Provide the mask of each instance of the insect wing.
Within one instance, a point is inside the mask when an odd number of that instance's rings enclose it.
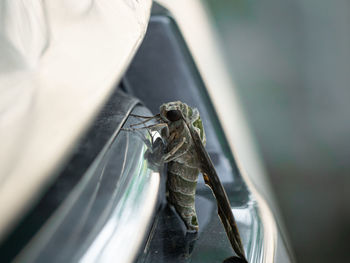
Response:
[[[231,244],[234,250],[239,257],[246,261],[244,250],[239,233],[238,228],[236,224],[226,192],[217,174],[213,164],[208,154],[203,145],[199,135],[195,130],[189,123],[184,120],[190,132],[194,145],[200,164],[200,170],[203,175],[206,184],[211,188],[214,195],[217,201],[218,209],[218,214],[223,224],[228,237]]]

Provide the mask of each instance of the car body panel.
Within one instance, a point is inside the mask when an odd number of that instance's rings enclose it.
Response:
[[[0,127],[1,131],[0,142],[0,205],[2,209],[2,215],[0,219],[0,240],[10,230],[20,216],[24,214],[39,197],[45,187],[57,174],[61,166],[67,159],[75,143],[110,94],[115,84],[122,75],[146,32],[151,4],[151,0],[137,1],[109,0],[95,1],[91,0],[77,1],[48,1],[25,2],[19,1],[6,1],[0,4],[1,11],[0,54],[1,59],[0,71],[0,102],[1,112]]]

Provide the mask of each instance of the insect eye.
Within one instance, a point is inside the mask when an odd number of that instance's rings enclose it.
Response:
[[[180,119],[181,118],[181,114],[180,111],[176,110],[171,110],[167,112],[166,115],[167,119],[170,121],[176,121]]]

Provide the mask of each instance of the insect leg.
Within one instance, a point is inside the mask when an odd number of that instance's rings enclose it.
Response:
[[[128,127],[130,128],[121,128],[121,130],[126,131],[136,131],[139,136],[139,137],[143,138],[142,140],[144,141],[149,149],[152,149],[152,147],[150,147],[149,143],[145,136],[146,135],[141,134],[140,131],[142,129],[146,128],[149,135],[150,135],[152,143],[153,145],[154,138],[152,134],[149,129],[150,128],[153,126],[145,126],[136,128],[132,128],[130,127],[135,126],[147,123],[147,122],[157,118],[161,118],[159,114],[152,116],[145,116],[133,114],[128,115],[133,117],[140,118],[145,118],[146,120],[139,123],[133,124]]]
[[[187,152],[187,148],[186,151],[179,153],[181,154],[175,155],[175,154],[184,144],[186,140],[184,136],[183,139],[183,140],[173,148],[166,154],[163,157],[164,162],[170,162],[178,158]]]
[[[161,136],[165,136],[167,139],[169,136],[169,128],[167,123],[158,123],[158,124],[147,126],[143,128],[148,128],[152,129],[159,128],[165,130],[165,134],[160,133],[163,135]]]
[[[168,128],[168,125],[165,123],[157,123],[159,124],[155,124],[147,126],[135,128],[123,128],[123,130],[132,131],[134,131],[142,129],[148,129],[163,128]]]

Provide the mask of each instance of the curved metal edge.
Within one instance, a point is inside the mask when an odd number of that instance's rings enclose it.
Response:
[[[160,181],[160,173],[152,173],[150,176],[150,180],[148,185],[147,193],[144,197],[143,200],[144,205],[138,209],[134,209],[132,212],[136,223],[132,222],[127,223],[133,225],[132,231],[138,233],[138,235],[130,236],[129,230],[132,230],[124,225],[121,227],[115,226],[116,218],[111,217],[96,239],[88,249],[86,254],[78,261],[83,263],[96,262],[113,262],[118,257],[119,262],[131,263],[137,258],[138,252],[142,245],[147,231],[152,223],[151,220],[155,211],[157,200]]]
[[[93,175],[88,173],[87,176],[83,176],[79,182],[74,187],[65,199],[49,217],[34,236],[15,258],[15,262],[32,262],[38,255],[47,242],[48,242],[70,210],[73,205],[79,197]],[[113,103],[121,103],[117,100],[122,100],[127,101],[127,109],[124,113],[124,117],[120,121],[120,122],[115,128],[113,132],[109,131],[105,131],[109,139],[105,142],[103,147],[97,154],[94,159],[89,167],[85,167],[85,169],[91,169],[99,163],[112,143],[131,112],[139,102],[137,99],[126,96],[118,87],[117,89],[105,107],[113,106]],[[78,170],[73,163],[68,163],[67,168],[64,169],[60,177],[66,176],[68,177],[72,176],[72,173],[85,173],[85,170]],[[115,114],[115,110],[111,112],[107,108],[107,115],[102,111],[100,117],[104,116],[107,119]],[[19,232],[24,230],[32,223],[29,219],[29,223],[25,221],[23,227],[19,229]],[[40,206],[40,202],[38,208],[34,208],[34,212],[38,212],[41,216]],[[86,144],[96,147],[91,141]],[[48,202],[50,206],[50,209],[53,204],[49,199]],[[86,136],[86,140],[89,140],[89,132]],[[86,142],[84,137],[81,143],[85,144]],[[90,151],[83,147],[83,151]],[[42,202],[46,202],[44,195]],[[16,242],[16,236],[12,237]],[[75,158],[72,158],[72,162],[74,162]],[[6,248],[1,247],[1,251]],[[48,195],[52,194],[49,191]],[[91,155],[88,162],[90,162]],[[5,240],[5,245],[6,243],[8,240]]]

